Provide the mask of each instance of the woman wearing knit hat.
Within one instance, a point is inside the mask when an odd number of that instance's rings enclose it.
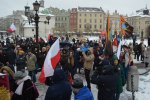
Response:
[[[39,95],[39,94],[36,87],[35,87],[34,83],[32,83],[30,76],[26,75],[28,74],[26,73],[22,70],[23,71],[17,71],[14,76],[14,80],[15,79],[18,86],[17,87],[12,97],[12,100],[36,100],[36,99]]]

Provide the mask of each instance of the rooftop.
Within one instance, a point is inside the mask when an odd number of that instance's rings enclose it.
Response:
[[[93,12],[104,12],[102,8],[100,7],[101,8],[91,7],[78,7],[78,11],[80,12],[84,11],[82,12],[88,12],[86,11]]]

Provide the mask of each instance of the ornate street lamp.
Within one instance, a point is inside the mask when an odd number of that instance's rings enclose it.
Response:
[[[29,22],[29,24],[34,22],[35,24],[36,38],[36,43],[38,47],[37,50],[37,56],[39,53],[39,46],[38,42],[39,32],[39,25],[38,27],[39,22],[43,22],[38,20],[40,19],[40,18],[38,14],[40,6],[41,6],[39,2],[36,0],[33,4],[33,9],[35,12],[35,14],[31,13],[31,10],[29,14],[28,13],[30,9],[30,7],[26,6],[25,7],[25,14],[28,18]],[[48,25],[51,18],[52,17],[48,16],[46,17],[47,21],[43,21],[45,24],[48,23]],[[26,13],[27,13],[27,14],[26,15]]]

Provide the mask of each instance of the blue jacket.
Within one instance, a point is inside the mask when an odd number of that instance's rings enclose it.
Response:
[[[76,96],[75,94],[75,100],[94,100],[93,94],[91,92],[85,85],[83,88],[81,88],[77,94]]]

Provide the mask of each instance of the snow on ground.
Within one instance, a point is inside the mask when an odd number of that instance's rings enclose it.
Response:
[[[97,40],[98,42],[99,38],[98,36],[84,36],[86,37],[90,40]],[[131,39],[127,39],[125,40],[127,44],[132,43],[133,43],[133,40]],[[146,39],[144,39],[144,43],[147,47],[148,43],[148,40]],[[141,39],[137,39],[136,42],[137,43],[139,44],[141,41]]]

